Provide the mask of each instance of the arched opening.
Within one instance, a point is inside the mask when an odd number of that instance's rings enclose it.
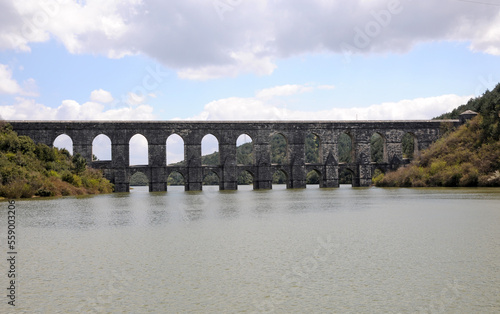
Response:
[[[413,133],[408,132],[403,136],[402,141],[403,158],[409,159],[413,159],[416,154],[418,153],[418,145],[416,137]]]
[[[219,143],[216,137],[212,134],[208,134],[203,137],[201,144],[202,158],[202,165],[209,165],[216,166],[220,164],[219,147]]]
[[[145,173],[139,171],[137,172],[135,172],[130,178],[130,186],[148,186],[149,184],[149,179]]]
[[[93,141],[92,144],[92,160],[95,161],[107,161],[112,160],[112,150],[111,141],[109,137],[103,134],[99,134],[101,135],[96,136]]]
[[[166,165],[179,166],[185,165],[185,156],[184,141],[180,135],[176,134],[172,134],[167,138],[166,145]]]
[[[344,168],[339,170],[339,184],[342,185],[349,185],[353,186],[354,184],[354,173],[351,169],[347,168]]]
[[[320,185],[322,180],[322,176],[320,172],[316,169],[314,169],[306,174],[306,185]]]
[[[283,170],[282,169],[275,171],[275,172],[272,177],[272,183],[273,187],[275,185],[281,186],[288,187],[288,174]]]
[[[378,163],[388,162],[387,161],[387,155],[385,138],[380,134],[378,133],[374,133],[371,138],[370,142],[371,152],[371,162]]]
[[[376,185],[380,180],[382,180],[385,174],[384,170],[379,168],[376,168],[373,173],[372,176],[372,183]]]
[[[339,162],[342,163],[350,163],[354,161],[354,154],[352,137],[348,134],[346,133],[342,133],[339,137],[338,142],[338,146]]]
[[[254,177],[252,173],[246,170],[240,172],[238,176],[237,181],[238,185],[253,185],[254,183]]]
[[[271,163],[280,165],[289,163],[288,162],[288,144],[286,138],[283,134],[280,133],[274,134],[271,139]]]
[[[237,164],[242,165],[254,165],[253,143],[252,139],[249,135],[245,134],[241,134],[238,138],[236,142],[236,160]]]
[[[306,136],[305,143],[305,163],[319,164],[322,160],[321,144],[319,136],[313,133],[311,133]]]
[[[184,177],[181,173],[177,171],[172,171],[167,178],[167,185],[170,186],[183,186],[185,185],[185,181]]]
[[[73,154],[73,142],[71,138],[67,135],[66,134],[62,134],[57,137],[56,138],[53,143],[53,147],[55,147],[59,149],[64,149],[68,151],[72,156]]]
[[[203,186],[219,186],[220,184],[220,179],[218,175],[214,171],[210,171],[210,172],[205,175],[204,175],[202,183],[203,183]]]
[[[149,165],[148,156],[148,141],[144,136],[140,134],[136,134],[130,139],[129,144],[129,165]]]

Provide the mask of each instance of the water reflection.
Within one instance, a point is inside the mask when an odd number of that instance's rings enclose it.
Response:
[[[131,211],[129,210],[113,210],[110,212],[109,221],[109,225],[112,226],[125,226],[132,225],[134,222],[133,216]]]
[[[157,225],[161,225],[169,222],[170,216],[166,209],[162,210],[148,210],[148,219],[149,225],[153,225],[153,226]]]

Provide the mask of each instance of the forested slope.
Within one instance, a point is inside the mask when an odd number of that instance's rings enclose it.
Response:
[[[438,118],[456,118],[458,113],[467,110],[477,111],[480,115],[455,130],[448,133],[422,153],[407,167],[399,169],[398,171],[379,176],[373,179],[377,186],[415,187],[434,186],[446,186],[450,187],[463,186],[500,186],[500,83],[493,90],[485,92],[482,96],[471,100],[465,105],[451,112],[441,116]]]

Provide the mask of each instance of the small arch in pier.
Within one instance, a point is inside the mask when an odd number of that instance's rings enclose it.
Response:
[[[354,186],[354,171],[348,168],[342,168],[344,169],[339,169],[339,183],[342,185],[349,185]]]
[[[134,186],[149,186],[149,179],[147,175],[143,172],[141,171],[137,171],[131,175],[129,180],[129,184],[131,187]]]
[[[240,172],[237,179],[237,184],[240,185],[254,185],[254,174],[247,170],[244,170]]]
[[[280,169],[275,171],[272,177],[272,184],[275,185],[282,185],[284,184],[287,188],[289,185],[289,177],[288,173],[284,170],[282,169]]]
[[[208,173],[204,175],[202,183],[203,183],[203,186],[220,186],[220,179],[218,175],[215,171],[208,171]]]
[[[167,185],[170,186],[185,186],[185,179],[182,173],[181,173],[177,171],[172,171],[167,178]]]
[[[322,179],[322,175],[320,171],[316,169],[313,169],[306,174],[306,185],[319,185],[321,186]]]

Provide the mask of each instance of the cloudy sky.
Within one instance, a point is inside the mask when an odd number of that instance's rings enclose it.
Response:
[[[106,0],[0,0],[0,115],[5,119],[40,119],[89,120],[93,119],[152,120],[191,119],[202,120],[303,119],[354,120],[427,119],[448,111],[491,88],[500,81],[500,0],[348,0],[206,0]]]

